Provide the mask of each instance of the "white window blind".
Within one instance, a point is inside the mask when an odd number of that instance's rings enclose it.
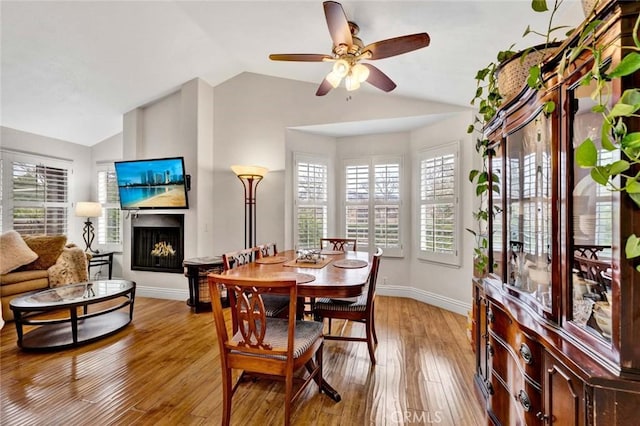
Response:
[[[295,170],[295,192],[296,196],[295,205],[295,233],[296,249],[319,248],[320,239],[327,236],[327,229],[328,215],[327,211],[328,191],[328,167],[324,159],[316,159],[297,155]]]
[[[421,259],[455,265],[459,265],[458,248],[459,244],[458,207],[458,157],[457,142],[442,147],[430,149],[421,153],[419,164],[419,197],[420,201],[419,222],[419,255]]]
[[[401,231],[401,158],[370,158],[345,161],[345,234],[347,238],[356,238],[358,249],[374,251],[377,247],[383,248],[386,256],[402,256]]]
[[[103,210],[102,216],[98,218],[97,235],[98,245],[118,245],[118,247],[109,247],[110,250],[120,250],[122,242],[122,215],[120,210],[117,183],[115,171],[112,163],[108,165],[97,165],[97,184],[98,202],[102,204]]]

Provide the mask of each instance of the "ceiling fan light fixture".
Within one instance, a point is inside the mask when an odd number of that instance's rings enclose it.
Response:
[[[359,83],[365,82],[368,78],[370,73],[369,69],[365,66],[363,64],[357,63],[357,64],[353,66],[352,71],[354,78],[356,78]]]
[[[338,77],[343,78],[348,74],[350,69],[350,65],[346,60],[342,59],[338,59],[334,64],[333,67],[333,73],[335,73]]]
[[[352,91],[357,90],[360,86],[360,82],[356,76],[355,77],[353,73],[349,73],[345,78],[345,86],[347,90],[348,91]]]
[[[342,79],[342,76],[338,75],[335,71],[331,71],[326,77],[326,79],[331,85],[334,89],[338,87],[339,86]]]

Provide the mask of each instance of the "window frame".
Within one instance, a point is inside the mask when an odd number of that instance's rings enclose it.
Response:
[[[462,224],[460,201],[460,180],[461,166],[460,161],[460,141],[454,141],[419,150],[416,160],[416,200],[417,200],[415,228],[416,236],[416,247],[417,258],[423,261],[447,265],[454,267],[460,267],[462,258],[461,231],[461,222]],[[422,234],[421,213],[424,205],[438,204],[439,197],[433,202],[428,202],[422,198],[422,163],[428,159],[446,156],[453,155],[454,159],[454,168],[453,175],[454,181],[452,197],[443,197],[443,201],[448,201],[453,204],[453,235],[452,239],[454,246],[453,253],[447,253],[421,250]]]

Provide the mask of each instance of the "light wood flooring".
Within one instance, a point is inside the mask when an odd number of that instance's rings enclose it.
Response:
[[[134,320],[127,328],[112,336],[79,348],[47,353],[28,353],[17,349],[14,323],[7,323],[1,332],[0,424],[5,425],[218,425],[221,418],[221,389],[219,357],[212,315],[208,313],[193,314],[184,302],[137,297],[135,304]],[[371,369],[366,343],[326,341],[324,352],[324,376],[341,394],[343,401],[336,403],[311,385],[294,406],[292,420],[293,425],[397,425],[408,424],[475,425],[486,424],[486,418],[473,390],[474,357],[466,333],[466,318],[414,300],[379,296],[377,300],[376,320],[379,342],[376,352],[378,364]],[[241,384],[233,400],[232,425],[274,425],[283,423],[284,383],[259,380]],[[346,331],[363,335],[364,325],[349,323]],[[341,323],[334,320],[334,329]]]

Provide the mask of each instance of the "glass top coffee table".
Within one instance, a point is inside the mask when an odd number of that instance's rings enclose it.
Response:
[[[18,339],[17,344],[21,349],[60,349],[85,344],[114,333],[125,327],[132,320],[136,285],[134,281],[115,280],[99,280],[68,285],[45,290],[18,297],[10,301],[10,306],[13,312]],[[24,326],[29,326],[28,331],[24,332]]]

